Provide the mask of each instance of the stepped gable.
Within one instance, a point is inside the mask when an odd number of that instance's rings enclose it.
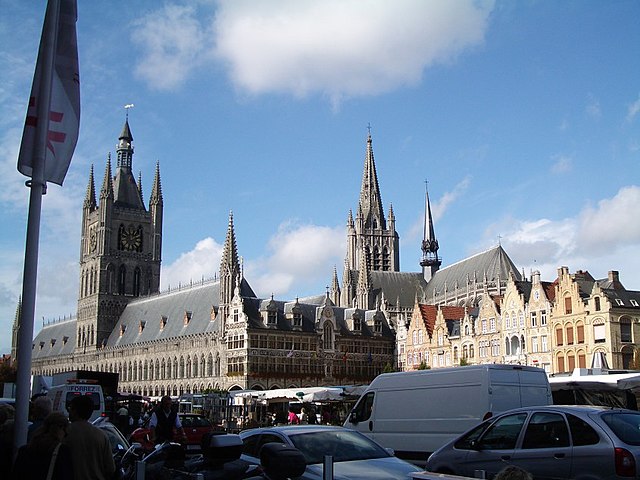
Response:
[[[498,281],[505,282],[512,276],[517,281],[521,281],[522,277],[515,265],[502,247],[499,245],[493,248],[475,255],[437,271],[427,285],[426,292],[426,300],[443,294],[446,288],[450,293],[457,288],[464,289],[467,284],[481,283],[485,280],[490,283],[494,283]]]
[[[448,327],[450,335],[455,328],[452,323],[457,323],[459,326],[459,321],[465,316],[466,307],[448,306],[440,306],[425,304],[418,304],[421,317],[427,330],[429,336],[432,337],[434,328],[436,321],[438,310],[441,310]],[[458,335],[459,333],[459,327],[458,328]]]

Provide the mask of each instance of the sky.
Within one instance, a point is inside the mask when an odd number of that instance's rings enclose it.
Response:
[[[537,269],[548,282],[556,279],[558,267],[588,271],[597,279],[616,269],[625,288],[640,291],[640,4],[637,0],[497,1],[357,0],[79,1],[77,22],[82,110],[78,143],[63,187],[51,184],[43,197],[34,334],[47,321],[75,316],[78,291],[81,212],[91,165],[100,188],[108,152],[113,154],[129,103],[129,121],[134,141],[133,174],[140,172],[147,206],[156,162],[160,167],[165,206],[161,290],[216,275],[231,211],[246,278],[259,296],[286,300],[324,292],[336,267],[340,277],[346,253],[346,220],[358,205],[368,130],[370,126],[384,211],[393,206],[400,243],[401,271],[420,271],[425,191],[427,183],[443,267],[500,244],[526,276]],[[46,4],[45,0],[0,0],[0,353],[10,353],[11,329],[21,291],[29,192],[16,165]]]

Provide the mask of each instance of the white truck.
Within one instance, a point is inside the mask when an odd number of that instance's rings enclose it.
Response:
[[[545,371],[539,368],[515,365],[489,364],[382,374],[375,378],[362,395],[346,419],[344,426],[362,432],[385,447],[393,449],[397,456],[419,463],[425,462],[428,455],[447,442],[492,415],[509,409],[523,406],[552,404],[552,397],[549,382]]]

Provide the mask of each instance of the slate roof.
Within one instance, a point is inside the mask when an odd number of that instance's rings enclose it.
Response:
[[[374,295],[377,299],[383,293],[386,301],[393,305],[397,305],[399,299],[399,305],[404,306],[414,306],[416,298],[416,291],[419,295],[426,290],[427,284],[421,272],[399,272],[377,271],[370,271],[370,278]]]
[[[506,282],[512,274],[516,281],[521,281],[522,277],[515,265],[500,245],[483,252],[479,253],[437,271],[427,285],[425,298],[427,301],[444,293],[446,287],[449,292],[455,291],[456,286],[460,289],[465,288],[467,284],[475,282],[482,283],[486,275],[487,282]]]
[[[69,319],[45,325],[38,333],[33,341],[32,358],[35,359],[44,358],[52,356],[72,354],[75,349],[76,341],[76,326],[77,322],[75,316]]]

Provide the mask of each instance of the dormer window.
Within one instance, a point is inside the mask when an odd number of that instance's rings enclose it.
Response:
[[[53,337],[50,341],[50,346],[53,347],[55,345],[56,341],[55,337],[54,339]]]
[[[267,324],[270,325],[274,325],[276,324],[277,316],[275,311],[268,311],[267,318]]]
[[[185,311],[183,322],[185,326],[188,325],[192,317],[192,312],[190,311]]]
[[[294,312],[293,315],[293,326],[296,327],[302,327],[302,314],[299,312]]]
[[[126,325],[122,324],[121,323],[120,330],[120,337],[122,337],[126,330]]]
[[[66,344],[69,338],[68,336],[63,336],[62,342],[63,340],[63,345],[67,345]]]
[[[622,300],[618,298],[616,298],[616,302],[618,306],[624,306],[624,304],[623,300]]]
[[[374,333],[379,334],[383,333],[382,332],[382,320],[379,318],[375,318],[374,321]]]
[[[354,314],[353,317],[353,330],[357,332],[363,331],[362,330],[362,320],[358,314]]]
[[[634,299],[630,299],[630,301],[631,305],[637,307],[639,306],[638,302]]]
[[[160,330],[162,331],[165,327],[167,323],[167,317],[165,316],[161,316],[160,323]]]
[[[42,350],[45,344],[44,340],[43,342],[42,340],[39,344],[39,349]]]
[[[139,333],[142,333],[146,325],[146,322],[144,321],[140,321],[139,324]]]

